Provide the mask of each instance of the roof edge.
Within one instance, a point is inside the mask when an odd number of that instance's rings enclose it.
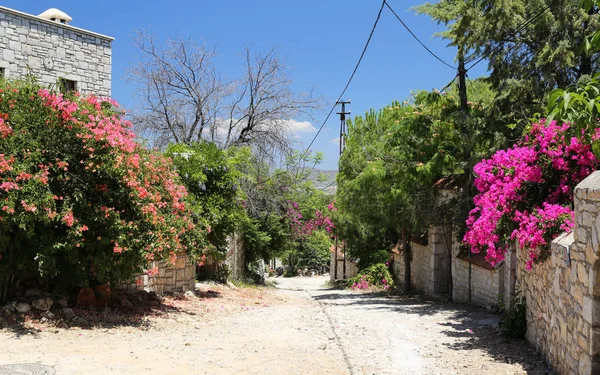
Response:
[[[0,5],[0,12],[3,12],[30,19],[41,22],[47,24],[56,26],[61,27],[65,29],[74,31],[86,34],[92,36],[107,40],[111,42],[116,38],[105,35],[87,30],[76,27],[69,25],[56,22],[44,19],[37,16],[19,11],[9,8]]]

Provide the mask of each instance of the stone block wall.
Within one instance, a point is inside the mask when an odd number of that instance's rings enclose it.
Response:
[[[503,295],[504,273],[504,265],[501,265],[497,268],[490,270],[476,265],[472,265],[471,270],[471,303],[479,306],[488,307],[498,307],[499,297]],[[452,263],[453,293],[453,301],[464,303],[468,303],[469,283],[468,273],[469,263],[466,261],[453,256]]]
[[[412,287],[418,292],[429,294],[433,293],[433,280],[434,276],[433,271],[433,253],[430,247],[412,242],[411,245],[412,258],[411,265],[411,277]],[[402,269],[404,268],[402,263]]]
[[[5,77],[12,80],[25,78],[30,72],[43,85],[48,86],[57,84],[59,77],[77,82],[77,90],[85,94],[93,94],[107,97],[111,95],[111,68],[112,50],[111,45],[113,38],[87,31],[68,25],[46,20],[35,16],[5,8],[0,6],[0,68],[4,70]]]
[[[415,291],[427,294],[448,293],[448,268],[449,264],[448,260],[446,247],[443,240],[445,234],[442,228],[430,228],[429,235],[428,245],[423,245],[415,242],[411,242],[411,279],[412,287]],[[394,254],[394,262],[393,269],[396,278],[402,283],[404,279],[404,264],[403,253]]]
[[[521,290],[526,299],[527,309],[526,313],[527,323],[526,339],[540,351],[560,374],[591,374],[591,365],[589,355],[589,334],[591,326],[583,317],[583,308],[584,296],[587,292],[586,288],[579,278],[578,269],[585,266],[573,257],[568,265],[568,249],[573,243],[573,235],[564,235],[552,244],[552,254],[550,259],[543,263],[534,266],[532,270],[526,270],[527,252],[523,249],[516,249],[518,262],[517,277],[517,290]]]
[[[153,291],[159,294],[179,292],[190,290],[194,290],[196,279],[196,264],[190,261],[189,257],[185,254],[178,254],[175,264],[171,265],[163,261],[153,262],[152,267],[158,267],[159,273],[155,276],[139,275],[134,282],[126,286],[131,289],[143,289],[147,291]]]
[[[337,250],[337,274],[335,266],[336,260],[335,246],[332,246],[330,250],[330,281],[332,281],[351,278],[357,275],[359,271],[358,263],[354,261],[349,258],[345,258],[341,246]],[[345,276],[344,273],[344,264],[345,262],[346,269]]]
[[[442,227],[433,227],[429,229],[429,246],[432,252],[430,261],[432,270],[431,291],[433,293],[448,293],[448,267],[450,267],[448,256],[448,251],[446,247],[445,240],[446,236],[450,236],[450,243],[449,245],[452,249],[453,245],[452,241],[454,238],[452,234],[449,230]]]
[[[359,270],[356,262],[350,260],[346,260],[342,257],[338,258],[337,276],[335,275],[334,260],[334,256],[332,253],[332,258],[330,264],[331,268],[330,269],[330,279],[331,281],[351,278],[357,275]],[[344,278],[344,262],[346,262],[346,272]]]
[[[242,234],[238,232],[234,232],[228,239],[228,251],[225,262],[228,267],[230,271],[230,275],[233,280],[243,280],[245,277],[245,253],[244,238]]]
[[[600,253],[600,172],[595,172],[577,186],[575,190],[575,227],[572,234],[563,234],[553,241],[551,248],[551,257],[545,262],[534,266],[532,270],[526,270],[527,251],[523,249],[516,249],[517,268],[517,288],[525,295],[527,306],[527,332],[526,337],[547,359],[560,374],[579,374],[583,375],[600,374],[600,264],[598,260]]]
[[[422,245],[411,241],[411,250],[412,254],[411,265],[411,279],[412,287],[415,291],[427,294],[433,293],[433,284],[434,279],[433,270],[433,256],[432,249],[428,246]],[[404,281],[404,258],[402,253],[394,253],[394,261],[393,268],[396,279],[401,283]]]

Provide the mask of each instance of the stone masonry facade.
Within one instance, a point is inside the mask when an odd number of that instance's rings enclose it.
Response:
[[[93,94],[106,97],[111,97],[111,68],[112,50],[111,45],[113,38],[17,11],[0,6],[0,69],[6,78],[13,80],[26,78],[28,74],[32,75],[44,86],[56,85],[60,79],[75,82],[76,90],[84,94]]]

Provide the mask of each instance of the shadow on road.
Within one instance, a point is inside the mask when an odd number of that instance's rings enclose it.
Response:
[[[459,338],[459,340],[448,340],[444,345],[451,350],[464,351],[483,350],[498,362],[520,364],[527,373],[537,375],[554,373],[546,363],[524,339],[508,339],[500,334],[497,326],[500,316],[477,307],[463,304],[443,302],[422,296],[393,296],[383,293],[355,293],[330,289],[320,289],[312,298],[332,308],[339,306],[350,306],[377,311],[386,311],[399,314],[417,315],[421,317],[434,317],[438,314],[441,322],[432,324],[443,326],[440,333],[450,338]],[[481,355],[474,352],[473,355]]]

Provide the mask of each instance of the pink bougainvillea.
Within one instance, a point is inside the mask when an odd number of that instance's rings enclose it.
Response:
[[[289,201],[288,209],[286,216],[291,226],[293,235],[297,238],[305,238],[310,236],[315,230],[324,229],[327,233],[332,234],[335,226],[331,218],[319,210],[315,210],[314,219],[308,219],[304,218],[301,212],[298,203],[296,202]],[[331,212],[337,210],[334,205],[334,203],[330,203],[327,208]]]
[[[575,136],[569,139],[566,135],[570,128],[569,124],[559,125],[555,122],[547,123],[543,120],[533,126],[522,142],[507,150],[498,151],[489,159],[482,161],[473,168],[477,176],[474,183],[479,192],[474,198],[475,207],[470,213],[467,223],[467,230],[464,240],[475,254],[486,250],[488,261],[493,264],[503,260],[510,242],[516,240],[522,248],[528,249],[529,259],[527,266],[530,270],[534,262],[543,260],[546,256],[550,241],[561,231],[570,231],[574,226],[572,203],[574,186],[590,174],[598,167],[599,163],[591,150],[591,146]]]

